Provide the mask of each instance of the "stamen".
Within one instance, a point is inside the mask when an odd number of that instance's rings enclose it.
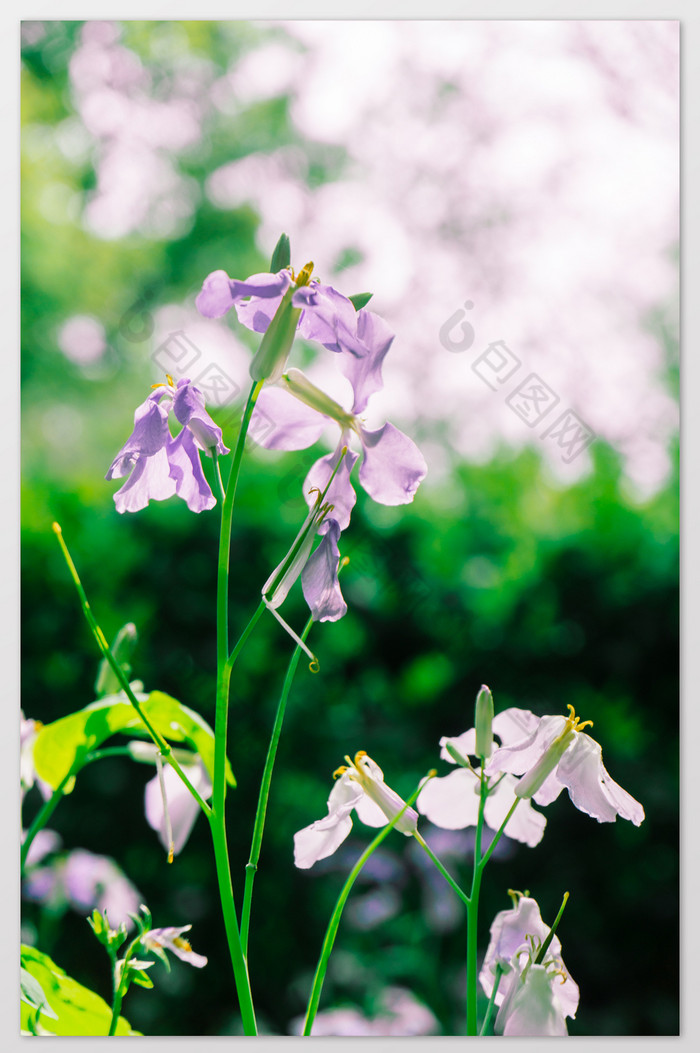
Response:
[[[315,656],[301,639],[284,620],[274,607],[272,606],[267,597],[263,595],[263,600],[268,609],[274,616],[285,630],[297,644],[301,647],[311,660],[310,668],[312,672],[317,672],[320,667],[317,657]],[[313,666],[317,667],[312,669]]]
[[[192,951],[192,947],[188,940],[181,937],[175,937],[173,940],[173,944],[188,953]]]
[[[344,765],[337,768],[333,773],[332,777],[335,779],[343,775],[348,769],[345,765]]]
[[[308,262],[301,270],[296,280],[296,286],[299,287],[308,285],[312,275],[314,266],[313,262]]]
[[[166,839],[169,845],[168,855],[167,859],[168,863],[172,863],[174,856],[174,842],[171,822],[169,812],[165,785],[163,768],[162,753],[159,751],[156,755],[155,759],[160,789],[163,803],[165,828]]]
[[[566,704],[569,711],[569,717],[567,718],[570,728],[576,731],[580,732],[587,726],[594,726],[594,722],[591,720],[581,721],[580,717],[576,716],[574,707],[570,704]]]
[[[358,767],[362,759],[363,758],[368,756],[367,751],[361,750],[356,752],[355,756],[354,761],[355,766]]]

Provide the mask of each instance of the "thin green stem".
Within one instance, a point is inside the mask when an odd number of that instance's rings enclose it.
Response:
[[[351,871],[342,889],[327,928],[310,995],[303,1033],[304,1037],[310,1035],[318,1008],[328,963],[342,915],[343,910],[353,885],[364,865],[407,809],[417,798],[422,788],[422,782],[407,800],[400,812],[380,832],[362,854]]]
[[[467,1035],[472,1036],[478,1034],[477,1005],[477,960],[478,914],[481,877],[483,872],[481,851],[485,804],[488,793],[488,787],[483,770],[483,761],[480,776],[480,799],[475,838],[473,874],[467,914]]]
[[[558,926],[569,898],[569,893],[567,890],[564,894],[560,908],[547,936],[543,942],[535,960],[534,964],[541,964],[556,932]]]
[[[233,665],[253,627],[262,613],[265,604],[260,604],[233,651],[229,654],[229,574],[232,522],[234,502],[247,433],[255,404],[263,384],[259,381],[252,384],[246,404],[237,440],[224,498],[221,504],[221,517],[218,561],[216,614],[217,622],[217,665],[214,774],[213,781],[212,810],[209,817],[214,849],[217,878],[225,928],[245,1035],[257,1035],[257,1028],[248,971],[241,943],[232,884],[226,832],[225,806],[226,784],[226,758],[230,679]]]
[[[251,846],[249,861],[246,867],[245,884],[241,924],[241,941],[243,952],[247,957],[248,940],[253,887],[259,861],[272,775],[288,698],[292,684],[298,665],[302,649],[297,645],[290,659],[287,670],[275,717],[260,787]],[[309,618],[301,636],[302,641],[305,641],[313,624],[313,618]]]
[[[110,666],[123,690],[165,759],[167,759],[189,791],[207,815],[210,811],[209,807],[196,790],[178,763],[172,756],[171,747],[149,720],[134,693],[123,670],[117,661],[110,648],[105,637],[92,612],[76,568],[65,542],[60,525],[54,522],[53,528],[78,594],[83,612],[103,656]]]
[[[21,847],[21,876],[23,876],[29,850],[34,839],[38,833],[47,823],[64,794],[65,787],[71,778],[75,775],[82,765],[83,761],[74,763],[54,791],[50,799],[45,802],[30,825]]]
[[[491,1017],[493,1013],[496,998],[500,981],[504,971],[501,964],[497,962],[495,973],[494,984],[481,1029],[478,1035],[484,1036],[490,1023]]]
[[[212,449],[212,455],[214,463],[214,487],[217,499],[221,506],[223,506],[225,499],[225,492],[220,468],[219,457],[215,449]]]
[[[470,899],[453,878],[419,833],[416,830],[413,835],[450,886],[464,903],[469,907]]]

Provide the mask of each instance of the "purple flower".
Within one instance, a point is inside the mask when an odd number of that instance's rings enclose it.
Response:
[[[194,952],[188,940],[182,938],[182,933],[189,931],[193,927],[189,924],[182,927],[169,926],[150,930],[141,936],[141,941],[146,950],[153,952],[164,958],[164,951],[169,950],[180,959],[197,968],[202,968],[207,964],[208,958]]]
[[[28,872],[23,888],[23,893],[28,899],[41,902],[54,911],[59,911],[69,906],[79,912],[88,912],[96,907],[101,913],[107,911],[111,924],[118,927],[122,923],[132,929],[133,922],[129,915],[137,910],[143,898],[113,859],[81,849],[76,849],[45,866],[35,867]]]
[[[349,299],[330,286],[316,281],[309,283],[313,264],[307,264],[295,279],[293,272],[287,269],[277,272],[256,274],[243,281],[231,279],[224,270],[215,271],[206,278],[195,303],[201,314],[209,318],[220,318],[235,306],[239,321],[248,328],[259,333],[265,333],[289,288],[295,286],[290,304],[293,309],[302,312],[296,318],[296,333],[304,339],[317,341],[329,350],[361,356],[365,353],[361,338],[358,334],[357,312]]]
[[[113,461],[106,475],[107,480],[128,476],[127,480],[114,496],[117,512],[136,512],[147,506],[150,500],[164,500],[176,494],[186,502],[191,511],[198,512],[211,508],[217,503],[201,469],[200,451],[222,455],[231,452],[223,443],[221,430],[207,413],[202,392],[185,377],[175,385],[168,375],[168,383],[156,385],[151,393],[135,412],[133,432]],[[171,408],[183,428],[174,439],[170,431],[168,418]]]
[[[344,371],[353,384],[354,396],[353,408],[349,412],[313,384],[301,371],[292,368],[281,378],[280,387],[262,390],[256,406],[261,446],[271,449],[292,450],[307,448],[320,438],[328,420],[334,420],[340,426],[340,438],[335,453],[321,459],[313,465],[305,482],[304,490],[325,486],[344,447],[348,448],[353,433],[363,447],[358,479],[366,492],[378,503],[396,505],[411,502],[427,470],[425,459],[414,442],[388,421],[380,429],[371,431],[364,427],[357,413],[363,410],[371,393],[381,385],[381,362],[389,346],[383,341],[368,360],[343,360]],[[350,479],[350,471],[358,455],[349,451],[346,463],[334,478],[332,499],[334,516],[342,531],[348,525],[351,511],[356,499]]]

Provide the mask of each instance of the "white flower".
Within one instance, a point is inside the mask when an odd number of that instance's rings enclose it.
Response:
[[[566,1014],[558,996],[562,978],[555,967],[528,963],[511,986],[508,997],[499,1010],[494,1026],[494,1032],[509,1037],[562,1037],[568,1034],[565,1018]]]
[[[352,827],[351,813],[354,809],[362,821],[372,827],[382,826],[393,819],[405,807],[405,802],[389,787],[384,783],[382,769],[363,751],[358,751],[353,760],[346,756],[347,767],[343,766],[334,773],[335,783],[328,800],[328,815],[296,833],[294,837],[295,853],[295,866],[306,870],[317,861],[333,854],[349,834]],[[408,836],[416,832],[418,816],[414,809],[409,807],[396,823],[396,828]]]
[[[616,821],[617,814],[639,826],[645,817],[643,807],[611,778],[603,765],[601,745],[581,730],[591,721],[581,722],[569,704],[570,717],[554,716],[534,717],[536,723],[519,742],[501,747],[485,766],[488,775],[501,771],[523,776],[516,789],[516,795],[523,798],[532,797],[539,805],[546,805],[554,801],[565,786],[574,805],[600,822]]]
[[[437,826],[447,829],[459,829],[477,824],[480,799],[480,769],[469,766],[462,766],[448,775],[428,781],[417,799],[417,809]],[[517,781],[513,776],[507,774],[494,780],[484,806],[484,821],[493,830],[499,829],[515,800]],[[529,801],[517,808],[504,830],[505,835],[534,847],[542,839],[547,819],[532,807]],[[495,716],[492,722],[493,732],[505,743],[518,741],[536,725],[537,719],[528,711],[511,708]],[[473,728],[455,738],[442,737],[440,741],[442,758],[450,763],[469,764],[464,760],[456,761],[458,757],[476,756],[476,732]],[[497,755],[504,746],[493,746],[493,756]]]
[[[189,931],[192,924],[177,928],[172,926],[149,930],[141,936],[141,942],[146,948],[162,956],[163,950],[169,950],[182,960],[197,968],[205,966],[209,962],[207,958],[194,952],[188,940],[182,938],[182,933]]]
[[[145,812],[148,823],[158,834],[160,840],[166,850],[176,855],[182,850],[201,810],[200,806],[174,769],[166,763],[162,768],[162,787],[159,773],[145,787]],[[206,768],[200,757],[190,755],[187,762],[180,761],[180,765],[193,786],[204,800],[208,800],[212,792],[212,784]]]
[[[517,893],[510,893],[518,901],[514,908],[498,912],[491,926],[489,943],[479,977],[480,983],[487,997],[491,997],[498,967],[503,972],[494,1001],[497,1006],[501,1005],[509,993],[514,981],[520,977],[522,971],[518,963],[523,954],[527,955],[533,947],[539,948],[548,935],[550,930],[541,917],[539,906],[533,898]],[[579,988],[568,973],[561,958],[561,943],[555,934],[547,950],[547,960],[555,960],[564,978],[558,997],[567,1015],[574,1018],[579,1000]]]

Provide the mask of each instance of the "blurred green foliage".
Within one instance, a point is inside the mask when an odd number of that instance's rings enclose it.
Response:
[[[508,906],[507,888],[529,889],[551,921],[566,889],[572,896],[560,928],[566,964],[582,990],[579,1017],[569,1025],[572,1035],[675,1034],[678,1029],[678,512],[676,479],[643,505],[629,497],[617,453],[598,440],[591,475],[564,489],[552,479],[535,451],[500,450],[486,466],[454,462],[448,476],[426,481],[413,505],[395,510],[374,505],[362,493],[341,550],[351,558],[341,582],[350,610],[342,622],[314,627],[310,641],[322,664],[316,677],[302,664],[293,688],[273,782],[253,909],[250,968],[262,1028],[284,1034],[304,1008],[324,930],[347,870],[371,835],[358,823],[342,850],[307,873],[293,868],[292,833],[324,814],[333,771],[346,753],[365,748],[405,796],[438,760],[438,739],[471,727],[478,686],[489,683],[499,710],[515,704],[540,714],[564,712],[569,702],[583,719],[592,719],[610,775],[645,805],[645,824],[597,824],[562,798],[548,809],[546,838],[533,850],[511,843],[496,852],[484,890],[480,945],[495,912]],[[23,706],[26,716],[49,722],[91,702],[98,659],[50,526],[59,520],[99,622],[110,640],[126,621],[135,621],[140,635],[132,672],[147,688],[169,692],[213,723],[217,510],[194,517],[177,499],[120,518],[103,474],[130,429],[133,411],[151,380],[148,341],[125,337],[124,314],[190,298],[206,274],[219,267],[244,276],[268,265],[255,240],[258,218],[248,209],[216,211],[201,192],[207,173],[224,160],[297,139],[282,98],[220,120],[181,162],[201,191],[190,228],[168,240],[135,235],[109,241],[93,237],[77,219],[47,220],[41,197],[48,183],[63,182],[84,201],[94,183],[92,161],[68,162],[49,132],[73,113],[67,68],[81,24],[57,21],[25,51],[23,71],[23,473],[22,618]],[[202,819],[172,867],[143,816],[143,787],[151,772],[120,757],[89,766],[51,820],[66,846],[112,855],[138,887],[159,926],[193,923],[192,944],[211,961],[201,972],[180,965],[155,977],[155,989],[131,991],[124,1010],[136,1030],[160,1035],[237,1033],[237,1010],[217,901],[208,831]],[[431,1007],[445,1035],[463,1029],[465,932],[463,921],[414,849],[397,835],[389,838],[357,886],[340,931],[320,1007],[349,1003],[371,1012],[386,984],[404,984]],[[253,612],[262,583],[284,554],[305,512],[300,486],[314,454],[271,455],[254,450],[243,466],[234,522],[231,619],[235,632]],[[273,619],[263,618],[243,653],[233,682],[229,750],[239,786],[229,794],[230,848],[239,906],[260,774],[291,643]],[[110,998],[104,953],[79,915],[54,916],[28,903],[24,921],[38,946],[79,982]],[[179,47],[224,69],[265,30],[242,23],[180,23]],[[81,368],[57,350],[56,329],[78,312],[97,316],[106,327],[109,349],[99,362]],[[169,23],[125,23],[125,41],[156,74],[165,75],[162,45],[154,58],[153,42]],[[465,881],[469,870],[470,832],[448,835],[427,826],[426,837]],[[335,178],[343,159],[304,142],[315,179]],[[298,585],[285,605],[285,617],[299,629],[307,616]],[[428,424],[403,422],[417,439]]]

